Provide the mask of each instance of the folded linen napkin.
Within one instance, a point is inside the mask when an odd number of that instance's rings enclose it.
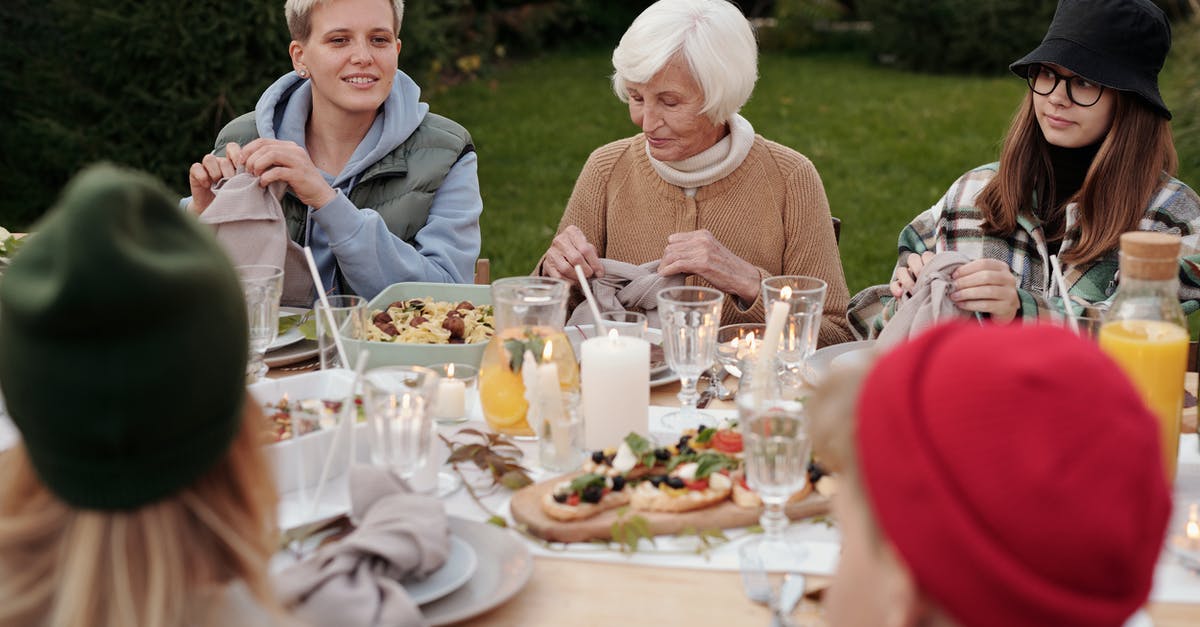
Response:
[[[280,200],[286,188],[286,182],[276,182],[266,188],[259,186],[259,178],[241,169],[232,177],[222,179],[213,186],[214,200],[199,217],[200,222],[211,225],[218,240],[235,265],[270,265],[284,269],[284,287],[281,299],[282,305],[311,307],[314,299],[313,282],[301,247],[289,238]]]
[[[877,339],[877,346],[883,349],[902,342],[919,334],[924,330],[937,323],[972,314],[959,309],[948,295],[953,288],[952,274],[961,266],[972,259],[957,251],[947,251],[935,254],[919,273],[910,297],[903,297],[897,311],[887,322]]]
[[[405,591],[400,581],[412,578],[423,579],[444,565],[450,549],[448,523],[442,503],[433,497],[411,494],[405,483],[387,470],[357,464],[350,469],[351,517],[359,526],[343,539],[321,548],[311,558],[287,568],[277,577],[276,586],[282,602],[300,618],[316,626],[365,627],[379,625],[408,627],[427,624],[419,610]]]
[[[605,258],[600,260],[605,272],[604,277],[594,279],[589,283],[600,312],[624,310],[643,312],[647,317],[647,323],[650,328],[660,328],[656,296],[660,289],[684,285],[685,275],[679,274],[663,277],[657,273],[660,260],[637,265]],[[584,301],[575,308],[568,320],[567,325],[595,323],[589,307]]]

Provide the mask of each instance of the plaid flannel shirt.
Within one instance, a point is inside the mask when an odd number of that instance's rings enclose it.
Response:
[[[1020,304],[1018,316],[1029,323],[1042,319],[1061,320],[1065,315],[1064,304],[1052,278],[1045,236],[1039,220],[1029,212],[1020,214],[1016,231],[1004,238],[984,234],[982,213],[975,205],[975,199],[997,172],[998,164],[993,163],[975,169],[961,176],[936,204],[916,217],[900,234],[897,268],[904,266],[909,253],[960,251],[973,258],[991,258],[1005,261],[1016,277]],[[1200,197],[1187,185],[1164,174],[1164,185],[1154,194],[1139,224],[1139,230],[1174,233],[1182,236],[1179,298],[1186,315],[1200,309]],[[1085,264],[1063,265],[1063,272],[1070,299],[1076,307],[1090,305],[1106,308],[1115,292],[1118,275],[1118,250],[1114,248],[1101,257]],[[870,287],[855,295],[846,314],[855,333],[860,338],[876,336],[897,309],[887,284]],[[1068,251],[1079,241],[1078,204],[1072,203],[1066,206],[1066,229],[1059,256]]]

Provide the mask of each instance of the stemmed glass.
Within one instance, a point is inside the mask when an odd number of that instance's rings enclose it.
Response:
[[[766,325],[762,323],[739,323],[721,326],[718,330],[717,337],[717,365],[713,373],[713,381],[718,383],[718,398],[725,401],[733,397],[732,392],[722,392],[724,385],[720,382],[723,377],[723,371],[728,372],[736,377],[741,377],[739,366],[740,360],[755,353],[760,342]]]
[[[716,337],[724,294],[713,288],[685,286],[666,288],[658,292],[657,299],[663,337],[663,347],[666,360],[674,372],[680,377],[681,389],[678,395],[681,405],[680,410],[662,417],[662,425],[671,430],[696,427],[704,420],[712,420],[695,408],[699,396],[696,387],[699,376],[715,363]]]
[[[745,468],[747,484],[758,493],[765,506],[759,521],[764,534],[748,541],[739,551],[744,570],[787,572],[796,568],[807,553],[802,546],[786,539],[784,532],[788,524],[785,508],[787,500],[804,486],[807,479],[807,465],[811,450],[806,418],[799,397],[801,392],[779,376],[779,364],[765,370],[757,369],[757,360],[765,357],[760,355],[743,360],[741,386],[742,392],[738,397],[739,425],[743,435]],[[788,625],[778,590],[772,589],[770,603],[776,624]]]
[[[762,293],[765,308],[770,311],[776,301],[788,302],[788,314],[779,343],[778,356],[791,374],[811,378],[804,370],[806,360],[816,351],[827,286],[823,280],[813,277],[793,275],[780,275],[762,280]]]
[[[283,279],[283,269],[274,266],[264,265],[245,265],[236,267],[241,283],[246,303],[249,326],[249,358],[246,371],[247,382],[252,383],[263,377],[268,369],[264,360],[266,349],[278,336],[280,298],[282,293]]]

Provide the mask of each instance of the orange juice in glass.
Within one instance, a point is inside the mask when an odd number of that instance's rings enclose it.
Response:
[[[526,381],[532,380],[533,373],[525,370],[530,366],[543,371],[546,364],[554,364],[564,407],[560,408],[564,415],[574,415],[577,411],[579,392],[579,370],[571,344],[563,332],[566,304],[569,291],[567,284],[559,279],[540,277],[514,277],[495,281],[492,286],[496,331],[485,350],[480,364],[479,379],[480,407],[489,426],[495,432],[524,439],[535,439],[540,425],[531,425]]]
[[[1171,322],[1144,320],[1120,320],[1103,324],[1099,338],[1101,348],[1118,363],[1130,378],[1148,406],[1160,422],[1165,469],[1169,478],[1174,478],[1177,459],[1189,335],[1185,329]]]

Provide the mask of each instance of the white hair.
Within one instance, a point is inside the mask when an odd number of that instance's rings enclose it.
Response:
[[[306,41],[311,33],[311,13],[316,6],[332,0],[285,0],[285,17],[292,38],[297,41]],[[400,30],[404,12],[404,0],[387,0],[392,8],[394,16],[394,31],[397,36]]]
[[[703,113],[715,124],[727,123],[749,98],[757,78],[757,45],[753,31],[748,21],[734,5],[726,0],[659,0],[639,15],[622,37],[612,56],[615,71],[612,78],[613,88],[618,98],[628,103],[627,82],[645,83],[663,69],[672,58],[680,54],[704,93]]]

